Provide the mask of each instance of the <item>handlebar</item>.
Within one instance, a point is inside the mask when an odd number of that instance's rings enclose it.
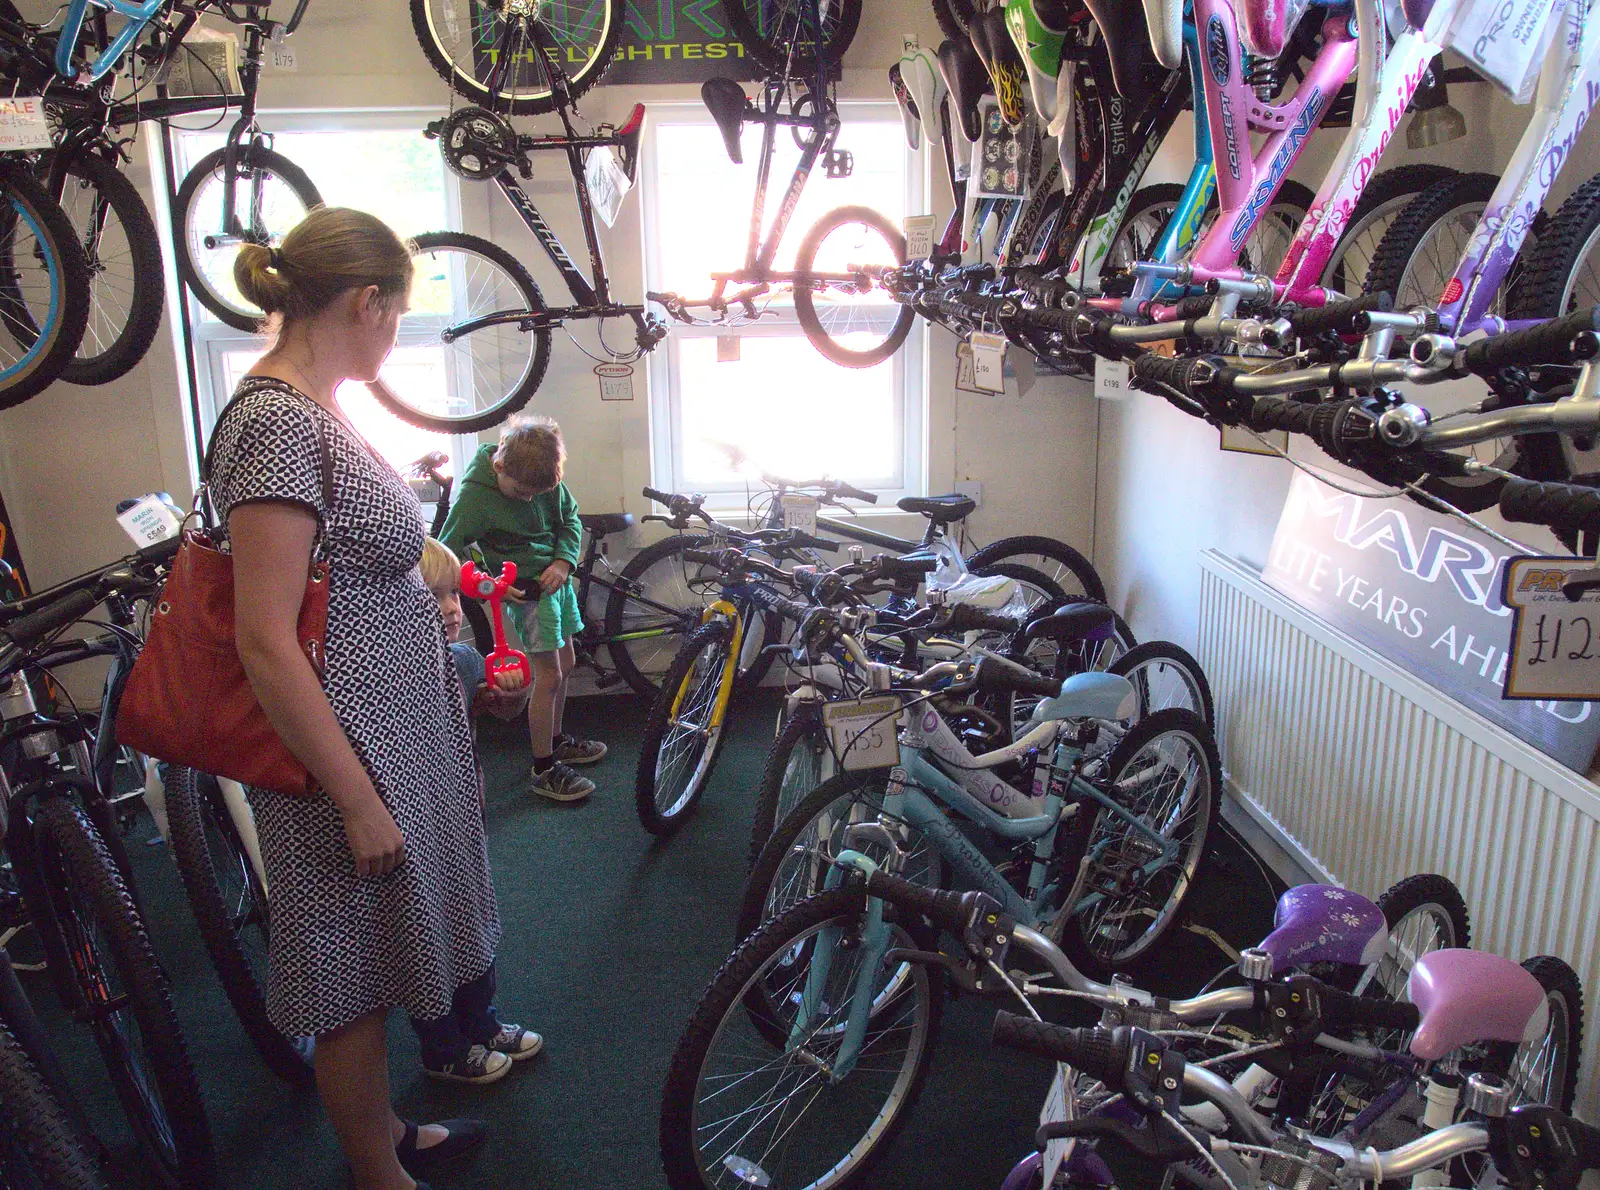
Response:
[[[94,591],[111,581],[110,589],[132,589],[154,585],[157,571],[169,563],[176,554],[183,540],[180,535],[141,548],[119,561],[68,580],[53,587],[10,603],[0,604],[0,626],[53,605],[70,594],[79,591]],[[111,582],[116,572],[125,569],[131,572],[131,580],[121,583]],[[99,594],[95,603],[106,597],[107,591]]]
[[[1572,363],[1594,358],[1600,343],[1593,338],[1595,332],[1600,331],[1600,305],[1591,309],[1577,311],[1525,330],[1508,332],[1472,343],[1465,348],[1460,357],[1464,368],[1481,375],[1493,374],[1501,368],[1556,363]]]
[[[1126,1054],[1111,1030],[1100,1028],[1067,1028],[1002,1010],[996,1013],[991,1032],[991,1043],[999,1047],[1013,1049],[1051,1060],[1065,1063],[1102,1082],[1110,1084],[1120,1078],[1126,1063]]]
[[[1499,511],[1506,520],[1547,526],[1557,532],[1600,534],[1600,489],[1571,484],[1550,482],[1546,483],[1513,478],[1506,480],[1500,496]]]
[[[94,609],[102,601],[94,588],[81,588],[68,592],[64,597],[37,611],[17,617],[9,622],[1,633],[16,649],[26,651],[35,647],[54,632],[80,619]]]
[[[1330,303],[1321,307],[1300,309],[1287,317],[1288,334],[1282,335],[1271,331],[1262,339],[1268,346],[1279,347],[1294,338],[1308,339],[1318,337],[1326,332],[1343,333],[1355,333],[1357,316],[1370,311],[1390,312],[1394,308],[1390,293],[1366,294],[1352,300]]]

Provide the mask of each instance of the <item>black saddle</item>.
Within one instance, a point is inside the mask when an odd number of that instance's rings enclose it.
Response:
[[[1020,125],[1026,115],[1028,83],[1026,68],[1008,29],[1004,7],[990,9],[973,22],[969,30],[970,40],[988,74],[1003,119],[1012,126]]]
[[[1067,605],[1054,612],[1031,621],[1024,627],[1019,644],[1037,640],[1046,640],[1069,643],[1108,637],[1114,629],[1114,614],[1109,606],[1093,602],[1080,602]]]
[[[616,133],[619,142],[618,153],[620,163],[630,183],[635,182],[639,156],[639,146],[646,123],[646,108],[642,103],[635,105],[629,119]]]
[[[1064,34],[1070,31],[1072,21],[1074,0],[1033,0],[1032,7],[1035,18],[1045,29],[1053,33]]]
[[[742,164],[741,138],[745,116],[751,105],[740,83],[728,77],[714,77],[703,82],[701,90],[702,99],[722,134],[726,149],[733,163]]]
[[[580,522],[583,528],[596,537],[602,537],[625,531],[634,524],[634,516],[629,513],[600,513],[590,514],[580,513]]]
[[[1142,5],[1125,0],[1085,0],[1086,6],[1095,20],[1105,41],[1116,89],[1125,100],[1141,96],[1145,75],[1155,64],[1148,25]]]
[[[898,500],[897,505],[901,510],[922,515],[937,524],[946,524],[964,519],[976,508],[975,500],[957,493],[923,498],[907,497]]]
[[[978,141],[981,131],[979,101],[991,88],[991,81],[984,63],[970,41],[945,40],[938,49],[938,59],[941,73],[949,90],[952,104],[967,141]]]

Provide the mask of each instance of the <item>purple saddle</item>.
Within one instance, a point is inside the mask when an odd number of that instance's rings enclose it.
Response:
[[[1437,1060],[1462,1045],[1484,1041],[1522,1042],[1542,1036],[1548,1025],[1548,1009],[1543,988],[1533,975],[1512,961],[1490,953],[1466,949],[1445,949],[1427,953],[1418,959],[1408,979],[1408,998],[1419,1010],[1421,1021],[1408,1046],[1413,1055],[1427,1061]]]
[[[1333,962],[1366,966],[1382,957],[1389,939],[1382,909],[1361,895],[1333,885],[1309,884],[1288,889],[1277,901],[1274,930],[1258,946],[1273,956],[1275,974],[1311,962]]]
[[[1402,9],[1408,25],[1413,28],[1420,31],[1425,24],[1431,12],[1434,0],[1402,0]]]

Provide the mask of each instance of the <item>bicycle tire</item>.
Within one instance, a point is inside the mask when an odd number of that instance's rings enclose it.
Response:
[[[466,73],[452,55],[452,45],[475,59],[478,53],[475,44],[461,45],[453,4],[446,3],[440,15],[443,25],[436,21],[428,0],[411,0],[410,10],[414,33],[428,63],[456,94],[497,112],[513,115],[547,114],[560,106],[542,71],[533,73],[539,83],[527,88],[491,89],[486,82]],[[585,49],[577,69],[567,73],[570,98],[576,101],[598,83],[614,60],[623,30],[623,4],[618,0],[605,0],[601,6],[606,26],[590,48]],[[539,16],[545,30],[557,47],[565,47],[569,64],[575,47],[556,24]],[[519,44],[526,45],[531,40],[525,32],[519,34]],[[474,0],[470,6],[473,14],[481,13],[482,7]],[[592,6],[584,5],[583,11],[586,15]],[[450,36],[454,24],[456,36]]]
[[[1128,208],[1108,246],[1101,277],[1128,272],[1137,261],[1154,259],[1149,252],[1165,228],[1182,197],[1185,187],[1176,183],[1161,183],[1139,188],[1131,197]],[[1150,228],[1148,238],[1139,237],[1146,224]]]
[[[157,230],[147,207],[137,189],[116,164],[91,154],[78,154],[68,163],[61,178],[61,193],[54,195],[73,226],[88,269],[89,305],[86,333],[75,355],[62,369],[60,380],[88,387],[108,383],[126,374],[143,359],[157,335],[164,307],[164,268]],[[125,246],[105,241],[106,224],[103,220],[97,233],[89,229],[97,201],[102,201],[120,225]],[[86,219],[77,217],[81,205],[71,200],[75,189],[93,192]],[[41,176],[49,177],[52,159],[48,154],[40,163]],[[125,285],[125,308],[115,290]],[[118,268],[117,260],[126,257],[126,268]],[[128,274],[125,283],[118,279],[121,272]]]
[[[208,231],[201,229],[199,205],[209,203],[210,195],[201,196],[208,183],[220,176],[226,150],[220,148],[201,158],[183,179],[174,203],[174,246],[179,276],[202,306],[228,326],[247,332],[258,331],[266,315],[239,295],[233,283],[233,263],[237,252],[225,252],[202,268],[196,258],[196,249],[203,249]],[[253,145],[242,148],[237,168],[247,174],[236,181],[236,198],[241,187],[248,189],[253,180],[275,179],[284,189],[270,215],[274,226],[252,225],[246,232],[242,241],[275,247],[298,220],[323,201],[315,185],[300,167],[277,152]]]
[[[57,920],[64,933],[80,922],[83,949],[69,946],[70,977],[76,977],[83,1000],[92,1005],[105,996],[108,984],[104,963],[97,960],[91,970],[72,960],[93,957],[96,926],[124,992],[141,1040],[143,1064],[153,1079],[155,1103],[146,1102],[142,1088],[151,1086],[137,1069],[122,1031],[105,1016],[89,1022],[116,1091],[135,1134],[163,1184],[185,1190],[201,1190],[218,1182],[218,1169],[203,1101],[164,975],[129,891],[100,837],[81,810],[65,797],[49,797],[39,803],[34,818],[40,865]]]
[[[260,929],[264,943],[267,930],[265,889],[259,888],[250,859],[231,824],[217,820],[218,791],[215,778],[177,765],[170,767],[165,782],[170,847],[202,940],[226,995],[244,1031],[270,1071],[293,1086],[308,1087],[314,1084],[311,1039],[286,1038],[268,1019],[265,988],[239,937],[241,928],[252,924]],[[212,837],[221,842],[227,853],[223,860],[237,866],[243,876],[243,895],[251,900],[231,907],[213,854]]]
[[[1207,727],[1215,731],[1214,703],[1211,688],[1199,663],[1185,650],[1169,641],[1153,640],[1136,645],[1113,660],[1107,667],[1106,672],[1126,677],[1133,674],[1132,680],[1139,695],[1141,718],[1166,706],[1152,706],[1148,679],[1137,673],[1152,662],[1166,662],[1182,672],[1198,705],[1186,708],[1199,715]]]
[[[0,411],[20,405],[57,380],[80,346],[87,326],[89,307],[89,272],[71,224],[63,210],[20,162],[0,161],[0,189],[4,196],[0,209],[0,325],[22,350],[16,359],[7,363],[0,352]],[[18,272],[22,260],[39,260],[49,278],[49,300],[42,316],[30,306],[29,289]],[[31,237],[31,244],[19,244],[18,236]]]
[[[39,1185],[44,1190],[107,1190],[96,1163],[84,1149],[70,1120],[32,1063],[28,1055],[4,1025],[0,1023],[0,1102],[6,1109],[0,1116],[0,1184],[22,1187]]]
[[[780,0],[722,0],[722,9],[730,30],[757,62],[770,71],[801,77],[816,74],[818,54],[815,39],[803,40],[805,13],[788,11],[791,6]],[[825,19],[821,53],[832,73],[837,70],[858,29],[862,11],[862,0],[831,0],[828,9],[831,22]],[[774,7],[780,10],[775,17],[769,13]],[[807,6],[807,0],[797,0],[798,5]]]
[[[830,233],[853,223],[872,228],[886,240],[899,264],[904,264],[906,251],[904,236],[889,220],[877,211],[861,206],[844,206],[829,212],[809,229],[797,252],[795,266],[796,281],[792,294],[796,319],[814,347],[832,362],[846,367],[863,368],[874,366],[890,358],[901,346],[909,334],[915,319],[915,312],[908,306],[896,304],[894,321],[887,335],[875,346],[862,350],[845,347],[833,337],[835,332],[825,327],[816,306],[814,290],[801,280],[812,273],[817,253]],[[856,5],[859,14],[859,0],[845,0]],[[857,265],[871,262],[853,261]]]
[[[421,407],[406,403],[395,385],[381,387],[373,393],[380,403],[401,420],[420,428],[448,434],[474,433],[500,424],[527,404],[542,382],[549,364],[551,327],[542,326],[527,330],[513,324],[483,328],[445,343],[441,337],[437,343],[447,355],[447,373],[469,372],[472,408],[461,414],[439,412],[439,406]],[[525,267],[509,251],[482,237],[456,232],[428,232],[413,239],[414,276],[412,294],[412,311],[456,315],[460,299],[487,299],[490,309],[519,308],[531,315],[543,314],[547,308],[537,285]],[[504,349],[504,343],[519,343],[531,335],[533,344],[524,364],[502,369],[504,358],[517,359],[517,351]],[[469,267],[470,258],[478,258],[489,274],[457,277],[458,271]],[[457,351],[464,354],[452,362],[447,354]],[[487,311],[467,311],[467,317]]]
[[[683,790],[675,792],[668,806],[660,806],[658,794],[660,754],[666,743],[674,712],[692,692],[687,688],[703,655],[714,658],[717,684],[708,688],[714,699],[726,661],[724,651],[730,642],[731,623],[716,617],[689,634],[664,677],[662,687],[650,711],[642,741],[635,782],[636,810],[641,824],[651,833],[662,837],[675,832],[697,807],[727,738],[733,703],[729,702],[720,725],[706,730],[709,738],[695,754],[694,764]]]
[[[1428,187],[1459,175],[1458,171],[1446,166],[1427,164],[1409,164],[1379,171],[1366,185],[1323,271],[1320,284],[1347,294],[1353,298],[1365,292],[1363,284],[1370,269],[1376,244],[1368,251],[1360,265],[1359,277],[1347,277],[1346,263],[1350,253],[1357,250],[1357,242],[1380,229],[1386,230],[1409,202]],[[1378,243],[1383,238],[1379,230]]]
[[[1070,905],[1063,907],[1064,918],[1056,928],[1063,953],[1081,970],[1098,980],[1108,980],[1114,971],[1137,970],[1177,922],[1209,851],[1209,838],[1217,818],[1222,779],[1220,760],[1213,735],[1197,715],[1177,707],[1153,713],[1132,727],[1112,749],[1105,764],[1105,788],[1115,788],[1119,777],[1146,747],[1168,733],[1182,733],[1198,743],[1206,765],[1206,785],[1201,797],[1198,829],[1185,848],[1194,861],[1189,871],[1181,875],[1152,922],[1130,943],[1107,955],[1105,946],[1092,946],[1084,933],[1081,915]],[[1100,807],[1095,813],[1079,814],[1080,823],[1068,838],[1062,865],[1064,872],[1075,874],[1094,840],[1094,829],[1110,812]]]
[[[831,776],[832,754],[822,734],[822,702],[808,701],[800,704],[788,718],[768,751],[757,793],[746,871],[754,869],[777,824],[813,789]],[[817,763],[791,773],[791,763],[798,748],[806,747],[805,757]],[[814,784],[804,784],[813,773],[818,778]]]
[[[968,570],[977,570],[1001,561],[1016,561],[1041,571],[1061,588],[1064,594],[1070,597],[1079,591],[1091,601],[1107,603],[1104,583],[1090,560],[1065,542],[1039,535],[1020,535],[1002,538],[973,552],[967,559]],[[1041,566],[1028,558],[1048,558],[1055,564],[1054,568]],[[1076,582],[1076,589],[1065,580],[1069,573]]]
[[[748,990],[772,960],[804,943],[805,937],[830,924],[846,926],[857,922],[865,911],[865,897],[859,889],[843,888],[811,898],[750,936],[728,957],[703,994],[675,1050],[664,1088],[658,1137],[664,1167],[670,1190],[709,1190],[696,1149],[696,1092],[700,1073],[733,1013],[748,1012]],[[860,1184],[898,1133],[924,1084],[943,1012],[942,981],[921,964],[907,964],[916,993],[927,1005],[918,1025],[917,1048],[910,1067],[895,1081],[898,1099],[885,1122],[881,1110],[861,1140],[823,1176],[837,1175],[826,1184],[833,1190]],[[790,1190],[803,1190],[791,1181]]]

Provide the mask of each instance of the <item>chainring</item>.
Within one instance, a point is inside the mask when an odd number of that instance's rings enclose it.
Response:
[[[518,136],[504,117],[480,107],[470,106],[456,110],[446,119],[439,137],[442,156],[448,168],[462,178],[477,181],[487,180],[495,176],[518,155]]]

